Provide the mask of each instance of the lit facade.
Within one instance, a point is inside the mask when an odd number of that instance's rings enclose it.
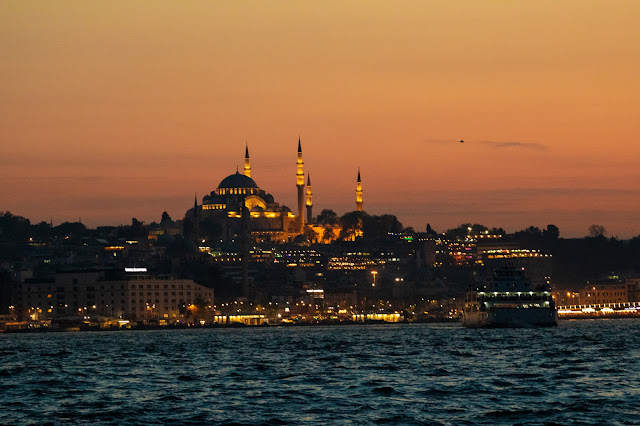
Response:
[[[223,179],[215,190],[203,197],[201,205],[196,205],[186,213],[186,217],[198,223],[200,230],[203,222],[211,221],[220,225],[223,239],[232,239],[241,232],[242,206],[247,207],[250,224],[249,228],[254,239],[262,241],[287,242],[300,233],[296,225],[297,218],[288,207],[281,205],[275,201],[273,196],[260,188],[251,177],[251,170],[248,146],[245,152],[245,160],[244,175],[237,172]]]
[[[100,317],[128,319],[134,321],[162,320],[173,322],[183,319],[190,307],[204,303],[208,306],[213,304],[214,293],[212,289],[200,285],[190,280],[186,280],[135,274],[128,275],[123,279],[109,279],[107,271],[70,271],[56,274],[54,280],[43,282],[23,283],[19,290],[17,308],[34,320],[52,319],[57,320],[68,318],[95,318]]]
[[[310,176],[309,172],[307,176],[306,197],[307,219],[307,223],[311,225],[313,219],[312,210],[313,205],[312,196],[310,177]]]
[[[362,211],[363,209],[363,199],[362,195],[363,193],[361,180],[360,171],[358,168],[357,184],[356,185],[356,211]]]
[[[299,137],[296,166],[297,209],[295,213],[286,206],[277,203],[272,195],[260,188],[252,176],[248,146],[245,146],[244,173],[237,172],[223,179],[215,189],[203,197],[200,206],[196,200],[193,207],[186,212],[185,218],[194,223],[196,231],[204,235],[203,222],[214,222],[222,228],[222,239],[230,240],[241,234],[243,207],[248,210],[249,228],[253,240],[257,242],[291,242],[295,236],[304,234],[313,218],[312,212],[313,204],[310,178],[308,174],[305,185],[304,164],[300,139]],[[314,226],[313,230],[318,236],[316,242],[331,242],[339,236],[340,227],[335,227],[325,236],[324,230]],[[358,173],[356,196],[356,206],[358,211],[362,211],[362,187],[359,170]],[[356,230],[356,236],[361,235],[362,230]],[[307,216],[305,221],[305,206]]]
[[[585,305],[594,305],[609,304],[626,303],[630,302],[628,295],[627,283],[613,283],[611,284],[590,285],[583,288],[579,291],[579,296],[580,304]]]

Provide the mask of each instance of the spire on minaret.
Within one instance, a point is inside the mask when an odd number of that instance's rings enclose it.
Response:
[[[250,161],[248,147],[248,143],[246,143],[245,154],[245,159],[244,172],[245,176],[250,177],[251,173]]]
[[[310,179],[310,174],[308,171],[308,176],[306,190],[306,197],[307,219],[307,223],[311,223],[312,221],[312,208],[313,204],[312,199],[312,195]]]
[[[300,136],[299,138],[298,144],[297,163],[296,184],[298,192],[298,210],[299,232],[302,233],[304,229],[304,190],[305,184],[304,179],[303,164],[301,144]]]
[[[362,186],[361,182],[360,169],[358,168],[357,182],[356,189],[356,210],[358,211],[362,211],[363,200],[362,197]]]

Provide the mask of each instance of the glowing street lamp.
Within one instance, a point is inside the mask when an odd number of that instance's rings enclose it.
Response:
[[[372,277],[373,275],[373,280],[372,287],[375,287],[376,277],[378,273],[378,272],[374,270],[375,271],[371,271]]]

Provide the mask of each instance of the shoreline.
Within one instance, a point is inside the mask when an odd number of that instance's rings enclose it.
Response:
[[[67,327],[66,328],[51,326],[52,327],[40,327],[8,329],[0,329],[0,334],[19,334],[52,333],[97,332],[128,331],[173,330],[216,329],[243,329],[254,328],[297,327],[342,326],[388,325],[401,324],[405,325],[418,324],[454,324],[462,322],[458,319],[406,321],[391,322],[374,321],[312,322],[263,324],[257,325],[249,325],[241,323],[225,324],[216,323],[203,325],[138,325],[127,327],[111,327],[89,326]],[[608,314],[606,315],[564,315],[559,317],[559,321],[622,319],[640,319],[640,316]]]

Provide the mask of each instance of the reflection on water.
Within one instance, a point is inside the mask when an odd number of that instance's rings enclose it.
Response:
[[[2,381],[0,424],[60,422],[84,423],[93,422],[120,424],[127,422],[234,423],[395,423],[448,422],[494,423],[531,422],[584,423],[639,422],[640,390],[640,320],[585,320],[561,322],[560,327],[549,329],[505,329],[475,330],[449,324],[295,327],[30,334],[0,335],[0,377]]]

